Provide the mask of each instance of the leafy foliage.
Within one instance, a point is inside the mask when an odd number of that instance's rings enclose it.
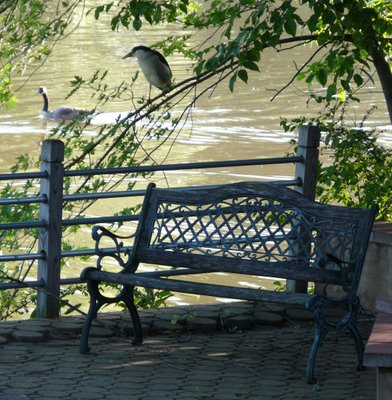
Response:
[[[392,221],[392,199],[390,195],[392,184],[392,150],[383,148],[378,139],[378,131],[366,127],[366,122],[373,110],[369,110],[368,114],[364,119],[353,126],[346,123],[347,115],[345,108],[346,103],[333,106],[317,118],[313,118],[310,122],[320,127],[324,134],[322,151],[328,158],[327,162],[321,163],[317,183],[317,196],[320,201],[327,203],[338,203],[346,206],[370,208],[374,203],[379,206],[378,220]],[[309,122],[303,116],[291,121],[283,120],[282,124],[286,130],[294,131],[305,122]]]
[[[36,294],[34,290],[28,287],[22,289],[16,290],[13,289],[0,291],[0,320],[5,320],[16,315],[20,315],[31,312],[31,307],[34,303],[36,298]],[[0,283],[6,283],[19,281],[19,271],[17,268],[7,267],[7,265],[0,263]]]
[[[166,300],[172,296],[172,292],[165,290],[158,290],[147,288],[141,289],[137,288],[135,291],[135,296],[136,298],[135,303],[137,307],[145,309],[150,308],[158,308],[166,305]]]
[[[67,28],[71,25],[73,12],[83,0],[64,1],[58,2],[57,6],[49,2],[41,0],[14,0],[5,2],[4,8],[0,9],[0,61],[1,65],[0,74],[0,107],[9,107],[16,104],[16,98],[13,88],[13,75],[29,75],[46,60],[56,42],[65,35]]]

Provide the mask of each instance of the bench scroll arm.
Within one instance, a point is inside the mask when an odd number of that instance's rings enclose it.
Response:
[[[128,272],[130,273],[135,272],[136,268],[131,268],[132,264],[131,253],[132,255],[132,247],[128,246],[125,246],[123,240],[132,238],[136,235],[121,236],[115,234],[106,228],[98,225],[92,228],[92,237],[95,242],[95,253],[98,257],[96,264],[96,269],[103,270],[103,261],[108,257],[114,259],[122,270],[122,272]],[[101,246],[101,240],[104,238],[109,238],[113,242],[113,246],[109,249]]]

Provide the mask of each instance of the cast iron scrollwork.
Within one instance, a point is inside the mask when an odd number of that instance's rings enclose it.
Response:
[[[92,237],[95,242],[95,252],[98,256],[96,268],[100,270],[105,269],[103,262],[109,258],[113,259],[123,272],[127,272],[131,273],[135,271],[137,267],[132,267],[131,253],[133,249],[129,246],[125,246],[123,242],[124,239],[130,239],[134,237],[134,235],[124,236],[120,236],[115,234],[104,227],[100,226],[94,226],[92,229]],[[101,247],[101,240],[110,239],[114,245],[107,250],[107,244],[103,247]]]

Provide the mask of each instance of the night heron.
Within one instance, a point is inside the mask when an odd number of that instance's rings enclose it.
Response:
[[[48,92],[46,87],[42,86],[38,88],[37,94],[41,94],[43,96],[44,104],[42,112],[42,115],[44,118],[60,120],[72,120],[76,118],[84,115],[88,113],[87,111],[81,109],[71,108],[73,107],[62,106],[52,111],[49,111],[49,101]]]
[[[155,86],[163,91],[169,90],[171,83],[172,73],[169,64],[162,54],[157,51],[145,46],[137,46],[132,49],[132,51],[124,56],[123,59],[131,57],[136,57],[140,67],[146,79],[149,83],[149,98],[150,100],[151,86]]]

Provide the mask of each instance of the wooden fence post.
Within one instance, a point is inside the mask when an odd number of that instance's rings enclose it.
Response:
[[[315,126],[304,125],[299,128],[297,156],[303,156],[305,162],[301,163],[296,163],[295,176],[302,179],[302,185],[295,188],[295,189],[311,200],[315,200],[317,178],[317,174],[319,159],[319,149],[321,132],[319,128]],[[306,293],[308,288],[308,282],[302,281],[287,280],[286,285],[286,291],[293,293]]]
[[[299,187],[294,188],[312,201],[315,199],[317,176],[319,157],[319,149],[321,132],[319,128],[315,126],[301,126],[299,130],[297,155],[304,157],[304,163],[297,163],[296,165],[295,176],[302,179],[302,185]]]
[[[40,219],[46,222],[46,228],[41,228],[39,236],[39,251],[45,255],[44,259],[38,261],[38,279],[44,280],[44,288],[38,291],[37,306],[37,315],[41,318],[55,318],[59,316],[60,275],[61,259],[62,217],[63,185],[64,169],[63,165],[64,155],[64,146],[63,142],[59,140],[50,139],[43,141],[41,152],[41,171],[46,171],[49,177],[41,179],[40,188],[40,194],[47,197],[47,201],[40,204]]]

